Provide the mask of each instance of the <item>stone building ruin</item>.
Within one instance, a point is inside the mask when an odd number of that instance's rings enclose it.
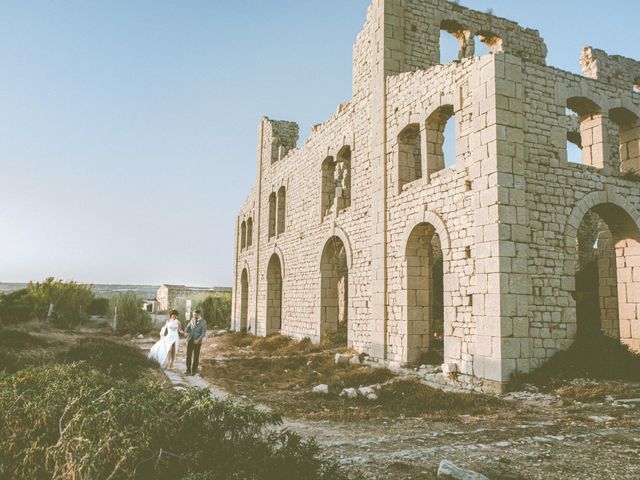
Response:
[[[298,125],[263,118],[258,127],[257,180],[239,214],[236,232],[233,308],[233,328],[261,335],[276,333],[317,341],[342,331],[347,345],[384,364],[397,365],[442,361],[450,378],[477,389],[499,390],[513,373],[534,370],[558,351],[569,348],[581,330],[599,329],[640,351],[640,182],[640,92],[640,62],[587,47],[581,54],[582,76],[545,65],[547,48],[538,31],[443,0],[374,0],[353,49],[352,100],[339,106],[334,116],[316,127],[298,149]],[[441,64],[440,36],[452,35],[459,45],[459,60]],[[569,160],[572,149],[581,153],[578,163]],[[489,52],[476,57],[480,45]]]

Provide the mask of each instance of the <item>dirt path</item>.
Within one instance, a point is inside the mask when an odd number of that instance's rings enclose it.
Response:
[[[548,396],[522,393],[514,396],[518,408],[512,413],[476,417],[463,415],[454,420],[430,421],[415,418],[349,422],[293,420],[285,419],[284,426],[308,438],[314,436],[327,457],[337,461],[350,471],[359,472],[371,479],[436,479],[437,464],[445,458],[461,466],[481,472],[493,479],[593,479],[624,480],[640,478],[640,407],[622,407],[609,403],[562,406]],[[173,369],[164,372],[176,388],[208,387],[216,398],[227,398],[229,394],[199,376],[185,376],[185,349],[183,343]],[[203,346],[203,357],[211,357],[215,349],[215,337]],[[136,340],[142,348],[150,349],[153,339]],[[251,400],[244,397],[232,397],[243,404]]]

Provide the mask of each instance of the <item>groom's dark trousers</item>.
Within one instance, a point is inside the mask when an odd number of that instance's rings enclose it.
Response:
[[[200,351],[202,343],[195,343],[191,338],[187,344],[187,353],[186,366],[187,372],[196,372],[199,364],[199,359]],[[192,356],[193,358],[193,364],[192,361]]]

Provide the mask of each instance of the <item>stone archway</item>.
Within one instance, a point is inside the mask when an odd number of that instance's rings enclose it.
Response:
[[[640,351],[640,228],[633,215],[620,205],[612,202],[603,202],[592,206],[583,214],[573,240],[575,247],[575,291],[577,332],[577,336],[586,336],[601,332],[608,336],[616,338],[636,351]]]
[[[282,267],[280,257],[274,253],[271,257],[267,269],[267,292],[266,315],[266,334],[280,333],[282,326],[282,299],[283,295],[282,274]]]
[[[320,307],[320,332],[321,338],[331,335],[337,343],[346,345],[348,341],[348,320],[349,303],[348,280],[348,263],[347,248],[339,236],[333,236],[328,239],[323,248],[320,265],[321,282]]]
[[[406,261],[406,309],[407,363],[443,363],[444,320],[443,255],[441,239],[433,225],[424,221],[413,228],[406,243],[405,257]]]
[[[240,331],[246,331],[248,327],[248,305],[249,293],[248,291],[249,287],[248,272],[246,268],[244,268],[241,275],[241,287],[240,310]]]

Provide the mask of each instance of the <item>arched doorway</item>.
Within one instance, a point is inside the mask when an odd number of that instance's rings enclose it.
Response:
[[[248,326],[248,300],[249,296],[248,291],[248,273],[246,268],[244,268],[241,277],[241,293],[240,316],[240,331],[246,331]]]
[[[442,363],[444,350],[443,346],[444,320],[443,258],[441,240],[434,227],[429,223],[420,223],[412,231],[407,241],[405,257],[406,262],[407,296],[406,305],[407,363]]]
[[[337,344],[348,345],[348,300],[349,296],[348,287],[348,266],[346,249],[342,240],[336,236],[332,236],[325,244],[322,254],[320,267],[321,275],[321,338],[330,335]]]
[[[269,262],[267,270],[267,294],[266,317],[266,334],[280,333],[282,325],[282,268],[279,256],[273,253]]]
[[[578,338],[591,336],[602,333],[610,337],[617,338],[634,350],[640,351],[640,230],[630,215],[622,208],[612,203],[603,203],[590,208],[583,217],[577,231],[577,252],[575,276],[575,292],[577,328]]]

